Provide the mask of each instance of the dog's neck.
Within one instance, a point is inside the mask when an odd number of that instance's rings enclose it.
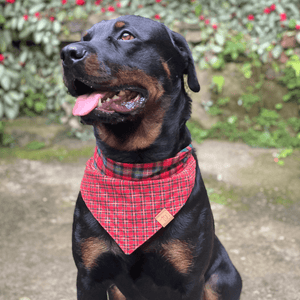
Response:
[[[154,140],[145,147],[140,147],[144,137],[150,132],[149,127],[154,118],[151,116],[147,123],[147,116],[142,119],[138,119],[131,122],[125,122],[113,125],[111,124],[101,124],[101,126],[94,126],[97,147],[101,149],[102,153],[107,157],[115,161],[131,163],[145,163],[164,160],[174,156],[180,151],[186,147],[191,143],[191,135],[185,124],[190,114],[190,99],[188,102],[186,97],[188,97],[184,91],[179,96],[172,100],[173,103],[164,115],[163,119],[159,127],[159,132]],[[128,139],[138,130],[145,134],[141,138],[139,143],[136,143],[137,149],[132,150],[122,149],[122,145],[127,143]],[[105,131],[106,140],[111,141],[112,139],[120,141],[118,146],[116,147],[110,145],[101,138],[101,130]],[[145,128],[139,129],[146,124]]]

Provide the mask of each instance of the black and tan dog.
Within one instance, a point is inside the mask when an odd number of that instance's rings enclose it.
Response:
[[[80,115],[82,122],[94,126],[97,146],[103,156],[116,162],[132,164],[143,164],[166,160],[175,156],[191,143],[191,136],[186,126],[191,110],[191,101],[184,88],[183,74],[187,74],[188,87],[196,93],[200,90],[191,53],[187,43],[181,35],[172,31],[162,24],[148,19],[136,16],[123,16],[113,20],[100,22],[87,31],[80,42],[70,44],[61,51],[64,71],[64,81],[70,93],[77,98],[76,106],[73,111],[75,115]],[[240,296],[242,285],[241,278],[214,232],[214,222],[208,198],[198,165],[195,164],[195,179],[192,190],[184,205],[169,224],[159,230],[149,239],[129,255],[125,253],[92,214],[79,192],[74,216],[73,233],[73,254],[78,271],[77,283],[78,299],[91,300],[101,299],[154,300],[174,300],[178,299],[193,300],[237,300]],[[196,155],[193,149],[192,155],[197,163]]]

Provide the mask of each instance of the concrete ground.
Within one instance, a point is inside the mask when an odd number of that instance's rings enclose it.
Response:
[[[274,149],[254,149],[243,144],[208,140],[200,145],[194,144],[198,153],[200,168],[210,195],[217,233],[242,277],[244,286],[241,300],[300,300],[300,209],[299,205],[300,185],[300,153],[296,152],[285,160],[285,166],[278,166],[274,161]],[[0,300],[70,300],[76,298],[76,271],[71,252],[71,230],[74,206],[87,158],[82,157],[73,162],[52,161],[48,162],[25,159],[0,159],[0,241]],[[85,146],[84,142],[66,139],[60,144],[79,148]]]

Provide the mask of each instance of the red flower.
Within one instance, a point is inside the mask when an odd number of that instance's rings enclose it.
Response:
[[[28,15],[24,15],[23,18],[26,22],[28,19]]]
[[[280,18],[280,21],[285,21],[287,18],[286,13],[281,13],[280,16],[281,20]]]
[[[213,29],[217,29],[218,27],[218,25],[216,24],[212,24]]]
[[[273,11],[276,9],[276,5],[274,4],[273,3],[270,7],[270,10]]]
[[[138,5],[138,8],[143,8],[143,5]]]
[[[264,13],[266,14],[270,14],[271,10],[271,9],[267,7],[267,8],[264,9]]]
[[[83,0],[76,0],[76,4],[81,6],[85,4],[85,1]]]
[[[277,162],[280,160],[278,158],[274,158],[274,162],[278,163]]]
[[[113,12],[115,12],[115,8],[112,6],[108,6],[108,11]]]
[[[95,0],[95,5],[100,5],[102,1],[103,0],[97,0],[96,2]]]
[[[2,63],[5,59],[4,55],[2,54],[0,54],[0,63]]]
[[[122,7],[122,4],[121,3],[117,3],[117,7],[120,8]]]
[[[296,30],[300,30],[300,25],[299,24],[295,26],[295,28]]]
[[[250,14],[252,15],[248,15],[248,19],[249,21],[253,21],[254,19],[254,15]]]
[[[62,0],[61,2],[64,6],[67,2],[67,0]]]
[[[205,19],[205,23],[207,26],[210,22],[211,21],[207,19],[206,21]]]
[[[160,0],[156,0],[156,3],[160,3],[162,1]]]
[[[11,3],[11,4],[15,2],[15,0],[6,0],[7,3]]]
[[[41,13],[37,12],[34,14],[36,18],[40,18],[40,14]]]
[[[56,17],[52,16],[49,18],[51,22],[54,22],[55,18]]]
[[[101,8],[101,12],[103,13],[107,10],[105,8]]]
[[[158,20],[161,18],[159,14],[157,14],[153,17]]]
[[[203,21],[205,18],[202,14],[199,18],[201,18],[199,19]]]

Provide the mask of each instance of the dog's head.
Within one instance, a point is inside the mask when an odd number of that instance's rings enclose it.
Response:
[[[74,114],[82,116],[89,115],[90,119],[106,122],[120,122],[136,115],[150,103],[158,102],[168,94],[172,93],[172,88],[184,73],[188,74],[188,85],[194,91],[199,91],[199,86],[196,76],[192,56],[185,39],[180,35],[170,30],[161,23],[137,16],[124,16],[114,20],[100,22],[87,31],[80,42],[70,44],[62,49],[61,55],[64,71],[64,81],[70,93],[77,98],[77,103],[74,109]]]
[[[157,115],[161,121],[176,93],[179,94],[183,88],[183,74],[188,74],[188,84],[191,90],[198,92],[200,88],[196,75],[193,59],[187,43],[181,35],[172,31],[162,24],[152,20],[136,16],[123,16],[113,20],[98,23],[88,30],[80,42],[70,44],[62,49],[61,54],[64,71],[64,82],[72,96],[78,98],[72,114],[81,116],[84,123],[100,126],[104,124],[117,124],[129,121],[141,120],[142,116]]]

